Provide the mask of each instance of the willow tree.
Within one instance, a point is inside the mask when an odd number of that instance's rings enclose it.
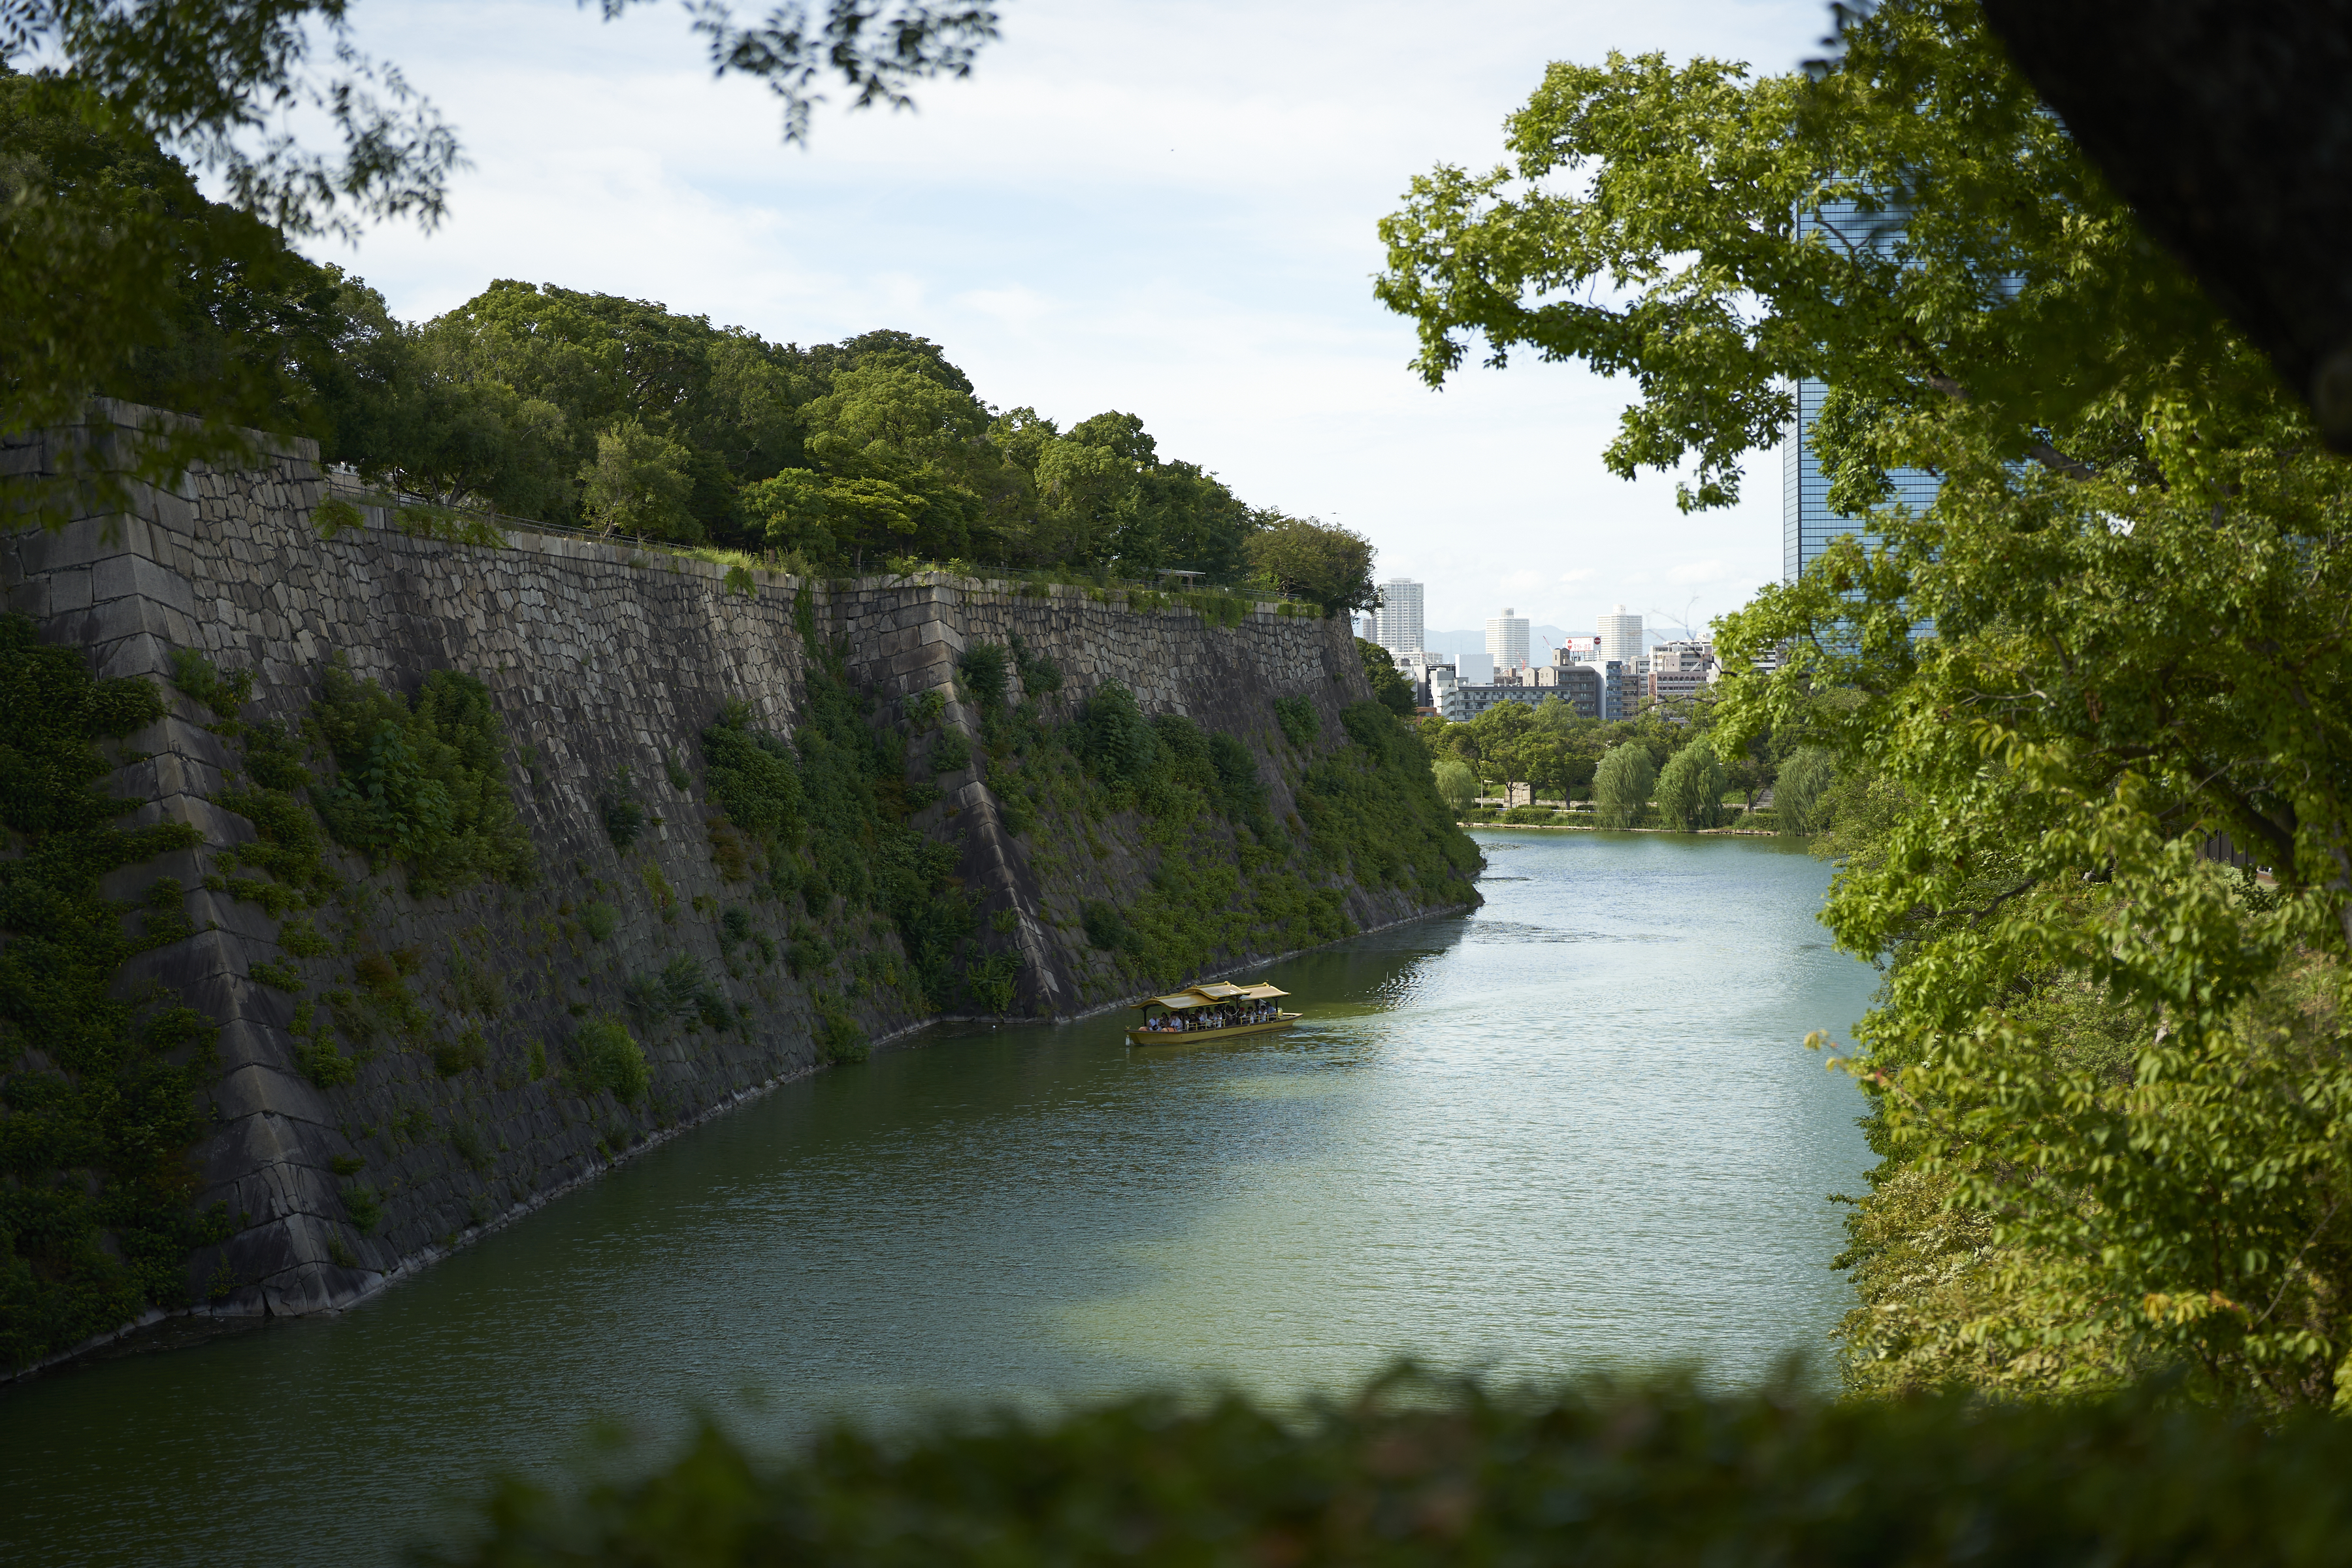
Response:
[[[1764,727],[1823,748],[1899,805],[1879,842],[1844,864],[1823,917],[1851,952],[1896,960],[1856,1064],[1877,1097],[1874,1136],[1889,1164],[1942,1184],[1945,1203],[1990,1218],[1996,1279],[1948,1331],[1983,1349],[1972,1378],[2059,1389],[2166,1363],[2217,1394],[2294,1405],[2352,1398],[2352,1072],[2338,1024],[2352,907],[2352,492],[2302,407],[2100,180],[1962,0],[1894,0],[1850,21],[1840,58],[1785,77],[1655,57],[1555,67],[1508,128],[1513,161],[1486,174],[1438,168],[1388,222],[1381,299],[1419,323],[1421,374],[1440,383],[1483,341],[1487,358],[1580,359],[1640,389],[1603,460],[1617,473],[1679,468],[1686,509],[1735,500],[1748,456],[1780,441],[1793,417],[1789,379],[1818,376],[1831,388],[1811,435],[1836,507],[1872,527],[1718,625],[1727,670],[1717,742],[1736,748]],[[2253,895],[2200,852],[2221,833],[2274,871],[2278,888]],[[1926,467],[1943,485],[1924,510],[1887,505],[1889,468]]]
[[[1719,826],[1722,796],[1727,783],[1725,769],[1710,742],[1697,739],[1675,752],[1657,776],[1655,796],[1661,821],[1672,830],[1686,831]]]
[[[1605,829],[1625,829],[1633,826],[1657,782],[1657,770],[1645,747],[1630,742],[1612,748],[1598,763],[1593,779],[1593,801],[1597,825]]]

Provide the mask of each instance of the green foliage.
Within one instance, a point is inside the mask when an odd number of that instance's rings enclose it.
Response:
[[[1045,697],[1059,691],[1063,682],[1060,668],[1042,655],[1032,653],[1016,632],[1011,636],[1011,645],[1017,675],[1023,691],[1033,699]]]
[[[980,1004],[983,1011],[1002,1016],[1009,1010],[1013,999],[1017,978],[1023,965],[1018,952],[1003,951],[965,965],[962,977],[966,989]]]
[[[331,1034],[322,1031],[312,1038],[297,1037],[295,1047],[297,1065],[314,1085],[322,1089],[329,1089],[356,1081],[358,1063],[337,1049]]]
[[[1726,773],[1711,744],[1696,739],[1675,752],[1657,777],[1654,785],[1657,809],[1662,824],[1671,830],[1679,832],[1721,826],[1721,798],[1727,787]]]
[[[469,1121],[461,1121],[453,1123],[448,1130],[447,1140],[452,1149],[471,1167],[478,1172],[487,1171],[493,1163],[492,1153],[479,1129]]]
[[[358,506],[344,499],[330,496],[313,509],[310,521],[321,539],[333,540],[342,533],[364,526],[364,515]]]
[[[1260,515],[1258,531],[1249,536],[1244,548],[1253,567],[1283,592],[1318,605],[1327,616],[1376,605],[1379,592],[1371,583],[1373,548],[1366,539],[1343,527],[1271,513]]]
[[[1468,766],[1457,757],[1444,757],[1433,763],[1433,780],[1441,797],[1457,816],[1470,807],[1477,795],[1477,783]]]
[[[622,769],[598,793],[596,803],[601,822],[615,849],[626,854],[649,823],[649,815],[635,795],[626,767]]]
[[[608,1090],[622,1103],[632,1102],[646,1091],[652,1077],[643,1050],[617,1019],[600,1017],[584,1022],[575,1034],[572,1047],[574,1082],[581,1093],[591,1096]]]
[[[777,855],[795,843],[802,829],[803,807],[803,790],[791,750],[782,739],[750,727],[748,708],[730,707],[701,734],[708,790],[735,827],[751,836],[772,864]]]
[[[1139,944],[1121,911],[1115,906],[1102,901],[1087,901],[1082,907],[1082,927],[1090,943],[1097,948],[1114,952],[1133,951]]]
[[[292,965],[264,960],[256,960],[248,965],[248,977],[256,984],[299,994],[306,986],[299,971]]]
[[[14,1369],[124,1322],[148,1306],[185,1304],[184,1263],[193,1249],[226,1234],[223,1217],[191,1213],[195,1177],[187,1154],[205,1121],[194,1096],[214,1072],[214,1024],[166,994],[121,995],[114,981],[123,962],[141,950],[186,934],[178,886],[151,904],[140,936],[123,929],[131,906],[101,896],[100,878],[201,840],[187,826],[166,823],[127,831],[114,826],[136,804],[103,795],[97,786],[113,766],[99,743],[153,722],[164,708],[148,681],[93,679],[79,651],[42,646],[28,618],[0,616],[0,710],[11,717],[0,739],[0,819],[9,853],[0,859],[0,1362]]]
[[[1229,819],[1249,826],[1261,840],[1272,838],[1273,827],[1266,816],[1267,793],[1259,774],[1256,758],[1246,745],[1232,735],[1221,732],[1208,736],[1209,759],[1215,782],[1215,795],[1220,809]]]
[[[1401,718],[1409,720],[1413,716],[1416,706],[1414,683],[1397,668],[1392,655],[1381,645],[1360,637],[1356,639],[1357,650],[1374,698]]]
[[[593,942],[602,942],[608,940],[619,928],[619,912],[614,905],[600,901],[590,901],[581,907],[578,917],[581,927]]]
[[[1277,721],[1282,731],[1294,746],[1303,750],[1309,748],[1320,734],[1320,718],[1311,700],[1303,696],[1274,699],[1274,705]]]
[[[347,1214],[362,1236],[372,1232],[382,1217],[382,1203],[379,1194],[370,1186],[360,1183],[342,1187],[340,1194]]]
[[[664,754],[665,774],[673,789],[682,794],[689,792],[693,782],[692,775],[683,757],[675,746]]]
[[[367,856],[376,868],[394,860],[405,866],[411,892],[422,896],[457,890],[482,879],[526,882],[535,874],[535,854],[515,812],[503,758],[504,732],[483,683],[471,677],[442,669],[428,675],[414,704],[331,663],[312,719],[337,766],[336,777],[310,792],[328,830],[337,841]]]
[[[394,526],[404,535],[451,543],[497,548],[507,545],[507,531],[492,519],[436,504],[404,504],[394,509]]]
[[[1600,763],[1594,774],[1593,795],[1597,823],[1603,828],[1622,830],[1633,826],[1643,806],[1648,802],[1657,780],[1656,769],[1646,748],[1633,744],[1621,744],[1609,751]]]
[[[595,435],[593,454],[579,469],[582,510],[587,521],[604,532],[693,542],[703,534],[688,506],[693,487],[688,470],[693,457],[684,446],[629,416]]]
[[[1198,1401],[1147,1394],[1049,1415],[941,1414],[885,1435],[841,1423],[777,1462],[748,1454],[713,1426],[658,1468],[624,1467],[562,1499],[511,1480],[485,1509],[482,1534],[452,1562],[507,1565],[662,1563],[689,1568],[786,1561],[814,1564],[1041,1563],[1169,1565],[1273,1560],[1306,1565],[1569,1563],[1614,1568],[1664,1564],[2068,1563],[2322,1564],[2352,1526],[2338,1477],[2352,1461],[2352,1427],[2309,1419],[2270,1431],[2227,1415],[2168,1406],[2159,1390],[2080,1405],[1971,1406],[1957,1400],[1823,1403],[1782,1385],[1737,1394],[1703,1394],[1686,1382],[1601,1382],[1506,1393],[1394,1373],[1366,1389],[1276,1414],[1234,1392]]]
[[[453,1037],[436,1043],[431,1055],[436,1072],[446,1078],[486,1068],[490,1060],[488,1042],[478,1026],[468,1025]]]
[[[820,1003],[814,1039],[819,1061],[826,1065],[865,1061],[870,1054],[870,1044],[846,1011],[831,1003]]]
[[[1013,664],[1009,651],[1003,645],[978,642],[963,651],[958,661],[958,676],[962,686],[984,712],[1001,708],[1004,701]]]
[[[234,721],[242,707],[251,700],[254,678],[250,669],[226,676],[201,654],[185,648],[171,651],[172,684],[223,718]]]
[[[1342,725],[1352,742],[1309,766],[1297,791],[1298,811],[1307,825],[1311,864],[1347,874],[1364,886],[1402,886],[1426,904],[1470,904],[1478,899],[1466,879],[1479,864],[1478,853],[1437,793],[1427,752],[1418,734],[1378,701],[1354,703],[1341,712]]]
[[[1781,765],[1774,787],[1774,804],[1781,833],[1802,834],[1812,832],[1821,825],[1815,821],[1828,796],[1837,771],[1835,754],[1824,746],[1806,746],[1797,751]]]
[[[685,953],[670,959],[658,976],[640,976],[629,989],[629,1004],[642,1025],[650,1029],[666,1021],[698,1021],[712,1028],[723,1028],[732,1022],[732,1012],[727,998],[707,974],[699,960]]]
[[[1726,755],[1796,745],[1776,787],[1784,821],[1842,859],[1825,917],[1842,947],[1886,965],[1882,1002],[1858,1030],[1881,1166],[1856,1213],[1849,1258],[1872,1308],[1847,1333],[1850,1374],[1869,1388],[1960,1382],[2005,1393],[2081,1393],[2151,1367],[2179,1368],[2194,1396],[2272,1409],[2346,1405],[2352,1344],[2352,1171],[2345,1167],[2342,973],[2352,942],[2352,774],[2341,765],[2352,685],[2337,607],[2352,594],[2352,467],[2325,453],[2305,414],[2160,247],[2150,244],[1968,5],[1920,4],[1849,9],[1839,58],[1813,74],[1759,78],[1708,59],[1557,67],[1510,130],[1517,164],[1487,177],[1438,170],[1391,223],[1385,298],[1420,321],[1424,373],[1442,377],[1474,336],[1624,374],[1642,392],[1607,459],[1619,471],[1690,467],[1690,506],[1730,501],[1745,456],[1782,439],[1795,377],[1830,384],[1811,434],[1833,505],[1857,531],[1717,626],[1727,677],[1714,741]],[[2200,852],[2219,831],[2276,873],[2260,908]],[[1932,469],[1941,487],[1926,506],[1892,505],[1895,468]]]
[[[962,772],[971,765],[972,754],[970,742],[961,731],[943,729],[933,742],[928,758],[928,769],[934,774]]]
[[[333,423],[327,411],[353,383],[343,353],[357,346],[373,296],[301,256],[268,219],[206,200],[189,170],[160,147],[153,125],[188,129],[192,97],[220,103],[217,65],[279,52],[260,42],[282,23],[229,19],[224,7],[206,6],[163,22],[149,14],[102,14],[86,6],[40,6],[10,38],[9,60],[48,66],[92,52],[145,57],[161,70],[97,76],[44,68],[26,75],[0,64],[0,142],[10,153],[0,184],[0,250],[14,259],[0,278],[0,318],[14,325],[0,427],[26,431],[79,421],[93,393],[176,410],[196,417],[151,430],[143,442],[61,448],[68,469],[58,483],[18,473],[0,480],[11,514],[50,524],[125,508],[133,481],[170,484],[195,460],[235,468],[254,455],[245,426],[326,435]],[[161,98],[173,105],[152,118],[125,105]]]
[[[1151,724],[1144,718],[1130,691],[1116,681],[1101,685],[1087,703],[1078,726],[1077,749],[1091,771],[1114,789],[1139,782],[1152,767],[1160,752]]]
[[[902,712],[908,722],[919,734],[938,723],[944,710],[946,697],[945,688],[935,688],[910,694],[901,700]]]

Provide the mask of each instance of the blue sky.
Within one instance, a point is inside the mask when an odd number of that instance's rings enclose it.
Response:
[[[1219,0],[1003,0],[1004,31],[968,81],[929,84],[912,115],[820,110],[809,150],[783,147],[774,101],[755,82],[713,80],[678,6],[643,4],[613,24],[559,0],[374,0],[352,10],[362,41],[400,66],[458,127],[471,163],[437,232],[390,227],[315,254],[357,269],[411,319],[446,310],[499,277],[626,294],[803,343],[890,326],[939,341],[992,405],[1030,405],[1067,423],[1112,407],[1140,415],[1164,454],[1203,463],[1250,501],[1346,523],[1374,540],[1382,573],[1425,581],[1431,626],[1475,626],[1503,606],[1584,633],[1616,601],[1677,624],[1731,609],[1779,570],[1779,458],[1759,454],[1739,509],[1685,519],[1665,479],[1617,481],[1598,462],[1628,392],[1571,365],[1467,371],[1439,394],[1409,374],[1412,330],[1370,299],[1381,255],[1375,230],[1414,174],[1443,160],[1484,166],[1499,156],[1502,122],[1555,58],[1598,60],[1610,49],[1717,55],[1781,71],[1815,51],[1828,17],[1819,0],[1673,0],[1419,5]]]

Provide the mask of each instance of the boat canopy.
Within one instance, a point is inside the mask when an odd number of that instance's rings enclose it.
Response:
[[[1136,1005],[1144,1010],[1155,1005],[1179,1011],[1243,1001],[1270,1000],[1289,994],[1271,984],[1238,985],[1219,982],[1189,987],[1181,992],[1147,998]]]

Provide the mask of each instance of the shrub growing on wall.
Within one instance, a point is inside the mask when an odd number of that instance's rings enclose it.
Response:
[[[454,890],[482,879],[528,881],[535,872],[535,853],[514,809],[503,756],[505,736],[482,681],[453,671],[436,669],[426,678],[414,703],[337,665],[330,664],[312,716],[337,765],[337,777],[311,790],[321,817],[336,841],[366,856],[376,869],[395,860],[406,867],[411,893],[423,896]]]
[[[649,1088],[650,1070],[641,1047],[616,1018],[593,1018],[583,1024],[574,1037],[572,1048],[575,1082],[583,1095],[609,1090],[625,1104],[635,1100]]]
[[[1311,700],[1302,696],[1274,699],[1274,705],[1279,728],[1293,745],[1303,750],[1310,746],[1320,733],[1320,719]]]
[[[750,727],[748,706],[731,702],[723,709],[717,722],[704,731],[701,739],[709,792],[738,828],[753,837],[769,855],[796,841],[803,825],[803,795],[792,749],[777,736]]]
[[[1077,749],[1091,771],[1114,788],[1139,782],[1155,763],[1159,751],[1154,733],[1128,689],[1116,681],[1104,683],[1087,701],[1079,726]]]
[[[167,997],[136,1005],[119,994],[114,980],[124,959],[191,934],[177,881],[162,880],[142,911],[101,895],[101,877],[202,840],[189,826],[165,823],[126,831],[114,823],[138,803],[106,796],[96,786],[113,766],[96,742],[125,735],[161,716],[163,704],[148,681],[93,679],[79,650],[41,646],[32,621],[10,615],[0,625],[0,817],[8,853],[0,858],[0,1364],[13,1370],[119,1325],[151,1305],[186,1305],[184,1267],[192,1250],[227,1233],[225,1209],[199,1218],[190,1208],[194,1179],[186,1151],[205,1125],[194,1096],[214,1072],[213,1022]]]

